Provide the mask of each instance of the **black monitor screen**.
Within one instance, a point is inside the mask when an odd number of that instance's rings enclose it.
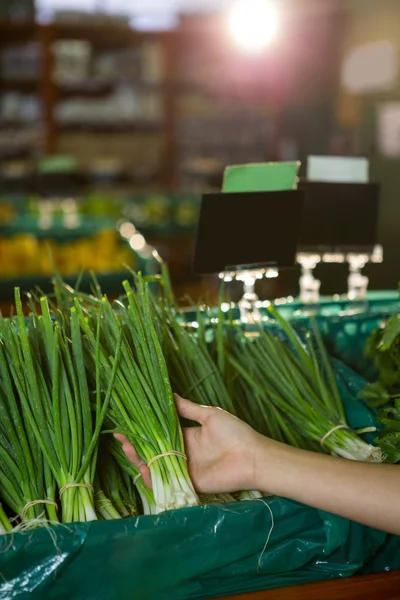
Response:
[[[333,183],[301,181],[298,187],[305,192],[305,198],[303,222],[299,239],[299,249],[308,250],[322,248],[328,250],[348,251],[355,250],[370,250],[377,242],[377,229],[380,188],[379,184],[363,184]]]
[[[294,266],[299,232],[301,225],[304,196],[303,191],[290,191],[273,192],[219,193],[205,195],[202,200],[198,225],[194,265],[194,272],[198,274],[217,273],[239,266],[243,268],[272,265],[283,268]]]

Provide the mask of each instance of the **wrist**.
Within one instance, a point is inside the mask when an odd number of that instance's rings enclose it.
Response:
[[[251,488],[260,491],[278,495],[284,495],[285,482],[290,472],[290,466],[294,458],[292,454],[296,449],[258,434],[258,435],[253,451],[254,461],[253,478]]]

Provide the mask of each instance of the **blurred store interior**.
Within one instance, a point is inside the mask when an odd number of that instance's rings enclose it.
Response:
[[[72,283],[83,269],[96,272],[106,294],[115,295],[127,273],[124,265],[150,273],[158,269],[158,256],[168,262],[176,293],[184,304],[201,297],[216,301],[219,277],[194,278],[191,268],[201,194],[221,189],[224,168],[232,164],[301,160],[303,175],[308,155],[361,156],[370,160],[371,180],[382,183],[379,239],[384,248],[384,263],[365,266],[371,289],[395,289],[399,280],[400,164],[400,0],[248,0],[244,3],[225,0],[0,0],[0,306],[4,312],[11,303],[15,284],[27,291],[35,285],[47,290],[54,267]],[[298,268],[257,284],[260,298],[298,294]],[[317,267],[323,294],[346,291],[347,266],[338,264]],[[232,298],[241,291],[232,284]],[[273,224],[265,222],[265,237]]]

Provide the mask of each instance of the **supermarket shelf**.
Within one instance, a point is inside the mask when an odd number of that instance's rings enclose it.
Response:
[[[105,47],[123,47],[127,44],[138,43],[145,41],[158,40],[162,37],[167,37],[169,33],[151,32],[141,32],[135,31],[124,25],[119,26],[111,23],[107,23],[95,25],[75,22],[76,23],[55,23],[49,26],[55,39],[84,39],[96,46]]]
[[[138,122],[126,123],[83,123],[57,124],[56,127],[60,133],[75,133],[79,132],[92,133],[99,133],[103,134],[112,133],[130,134],[135,133],[158,133],[162,132],[162,124],[160,123],[143,122],[137,121]]]
[[[24,93],[33,93],[38,90],[39,82],[39,76],[35,78],[26,78],[20,77],[4,78],[1,83],[2,91],[10,91]]]
[[[25,216],[15,220],[10,224],[6,226],[0,226],[0,235],[8,236],[20,234],[32,234],[39,239],[71,240],[77,238],[92,236],[101,231],[107,229],[111,229],[115,230],[115,218],[98,218],[94,219],[89,217],[80,217],[78,226],[74,228],[66,228],[62,221],[56,223],[47,229],[40,229],[38,225],[38,219],[34,217]]]
[[[67,98],[79,96],[90,97],[96,97],[110,94],[117,85],[127,85],[133,88],[145,91],[161,91],[168,85],[163,82],[150,82],[132,79],[122,78],[108,81],[94,80],[87,80],[83,82],[66,82],[55,84],[56,91],[59,98]],[[2,79],[2,91],[7,91],[23,93],[25,94],[37,92],[40,84],[39,77],[35,78],[25,78],[13,77]]]
[[[91,97],[99,97],[110,94],[113,90],[114,84],[111,82],[106,82],[89,81],[82,83],[78,82],[76,83],[60,83],[56,85],[56,91],[59,98],[69,98],[78,96]]]
[[[1,303],[5,310],[9,310],[11,302],[13,305],[14,291],[15,287],[19,287],[22,294],[26,293],[39,287],[45,293],[49,293],[53,289],[51,276],[28,276],[26,277],[20,277],[13,279],[0,280],[0,295]],[[127,277],[127,271],[113,273],[97,273],[96,275],[103,292],[111,296],[117,296],[123,293],[122,283]],[[81,281],[80,290],[87,293],[91,291],[91,287],[93,282],[89,274],[83,277]],[[68,276],[63,278],[66,283],[72,286],[76,285],[77,276]]]
[[[158,40],[162,37],[168,37],[170,33],[150,32],[139,32],[132,30],[129,26],[119,25],[113,23],[95,24],[88,24],[77,22],[65,23],[57,22],[47,25],[41,26],[32,21],[22,22],[10,22],[6,20],[0,20],[0,44],[5,44],[17,42],[25,42],[35,37],[40,31],[45,30],[50,34],[53,39],[84,39],[97,46],[108,47],[116,46],[123,47],[128,43],[131,44],[137,40],[138,43],[149,40]]]
[[[38,32],[39,28],[33,21],[17,23],[19,22],[11,23],[4,20],[0,20],[0,45],[18,42],[25,42],[30,41],[35,38]]]
[[[173,97],[174,92],[172,84],[176,71],[175,41],[176,37],[175,32],[142,32],[131,29],[127,24],[110,21],[94,23],[78,21],[56,22],[46,25],[35,24],[34,22],[14,23],[0,19],[0,45],[38,41],[43,59],[42,70],[38,77],[38,92],[42,97],[45,120],[45,129],[43,143],[43,151],[48,154],[56,154],[60,144],[60,136],[64,133],[74,133],[81,132],[90,133],[117,134],[152,133],[163,134],[166,148],[157,179],[165,189],[173,189],[176,181],[175,107]],[[71,85],[57,84],[53,78],[55,59],[52,49],[55,40],[87,40],[94,48],[107,50],[137,46],[150,42],[160,43],[165,69],[162,81],[156,83],[143,81],[136,81],[134,77],[123,82],[144,90],[156,90],[160,92],[163,109],[163,117],[159,123],[140,122],[114,125],[101,123],[94,125],[82,123],[57,125],[55,118],[55,107],[60,100],[81,95],[85,97],[101,97],[114,89],[119,80],[98,84]],[[22,91],[28,91],[31,84],[21,82],[15,85]],[[12,153],[2,151],[2,156],[8,156]],[[9,88],[14,89],[11,82]]]
[[[117,85],[127,85],[141,90],[152,91],[161,91],[167,84],[163,82],[150,82],[126,78],[121,78],[117,79],[104,81],[95,79],[82,82],[61,82],[56,85],[57,95],[62,98],[77,97],[75,96],[95,97],[110,94]]]
[[[0,191],[5,196],[14,194],[16,189],[20,191],[25,196],[37,193],[43,193],[43,189],[47,187],[46,181],[42,179],[49,176],[54,180],[50,185],[50,194],[54,194],[54,188],[59,188],[58,191],[61,197],[65,197],[65,184],[66,180],[71,180],[71,184],[79,187],[80,193],[85,193],[101,182],[107,182],[114,186],[130,186],[131,190],[137,188],[143,190],[149,188],[149,193],[155,189],[160,189],[161,185],[160,177],[158,171],[140,175],[134,172],[129,171],[120,171],[116,173],[92,170],[78,171],[71,173],[32,174],[29,178],[29,183],[26,177],[22,178],[23,180],[15,178],[0,177]],[[0,155],[8,156],[12,154],[10,150],[9,146],[4,147],[0,146]],[[33,149],[33,142],[18,146],[19,151],[31,148]],[[14,154],[18,153],[14,147]]]
[[[27,129],[33,131],[38,131],[38,134],[42,132],[44,125],[40,120],[31,121],[15,120],[3,120],[1,123],[1,130],[10,129]]]

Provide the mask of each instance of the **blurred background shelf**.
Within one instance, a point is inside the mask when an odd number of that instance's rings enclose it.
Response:
[[[361,9],[359,1],[300,0],[282,3],[282,31],[271,48],[258,54],[246,53],[229,38],[224,14],[189,14],[177,15],[168,31],[140,31],[129,28],[128,19],[101,14],[55,10],[52,23],[35,25],[33,9],[25,13],[33,20],[25,22],[0,22],[0,197],[44,193],[36,177],[4,176],[11,163],[24,163],[34,170],[43,157],[74,155],[77,165],[73,185],[65,178],[64,183],[78,201],[99,188],[115,198],[132,198],[140,215],[140,194],[200,193],[219,189],[226,164],[275,160],[305,160],[309,154],[365,155],[370,159],[372,179],[383,181],[380,235],[385,247],[385,263],[372,277],[371,286],[379,288],[395,287],[398,250],[397,233],[392,225],[400,220],[400,207],[395,193],[399,183],[400,155],[386,156],[379,135],[379,112],[385,103],[399,102],[400,80],[397,73],[390,89],[353,93],[342,82],[343,67],[353,50],[384,39],[395,44],[400,32],[396,19],[399,3],[384,0],[379,4],[366,0],[368,10]],[[177,254],[175,237],[179,237],[179,253],[185,257],[185,276],[189,276],[195,226],[172,228],[166,216],[162,226],[145,224],[145,233],[161,243],[166,258]],[[325,293],[346,288],[344,270],[332,266]],[[277,294],[292,293],[298,273],[282,277]],[[17,7],[20,20],[22,3],[10,2]],[[178,273],[182,273],[183,258],[179,257]],[[45,198],[56,197],[54,186]]]
[[[105,123],[87,123],[81,122],[82,123],[75,122],[77,123],[57,124],[58,131],[62,133],[67,132],[74,132],[79,131],[104,134],[111,133],[125,134],[144,133],[157,133],[162,131],[162,127],[159,123],[137,122],[117,123],[119,122]]]

